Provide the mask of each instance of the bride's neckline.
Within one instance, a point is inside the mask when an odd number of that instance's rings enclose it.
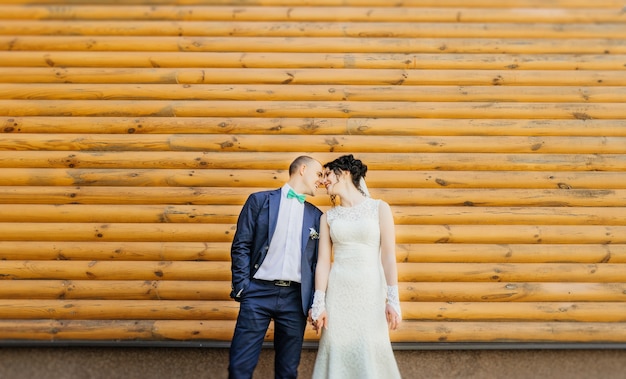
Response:
[[[367,202],[369,198],[367,197],[365,197],[359,202],[355,204],[349,206],[339,205],[337,207],[345,209],[352,209],[358,207]]]

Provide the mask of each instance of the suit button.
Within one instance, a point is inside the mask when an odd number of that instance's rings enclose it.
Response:
[[[258,269],[259,265],[257,264],[255,264],[254,267],[256,269]]]

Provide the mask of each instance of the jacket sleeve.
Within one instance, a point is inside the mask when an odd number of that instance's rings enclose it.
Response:
[[[231,269],[232,279],[230,296],[239,302],[244,291],[247,287],[250,281],[250,270],[252,255],[252,251],[256,228],[256,221],[260,206],[258,197],[253,194],[249,196],[242,209],[238,218],[236,231],[231,248]]]

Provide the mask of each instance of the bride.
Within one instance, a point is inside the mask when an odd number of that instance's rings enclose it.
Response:
[[[400,375],[390,342],[388,328],[394,331],[402,320],[398,294],[394,223],[391,210],[387,202],[370,198],[364,179],[368,167],[351,155],[346,155],[324,165],[326,175],[324,183],[334,206],[321,217],[320,224],[318,260],[315,276],[315,292],[310,318],[317,333],[322,333],[313,373],[313,379],[326,378],[399,378]],[[341,203],[335,204],[338,196]]]

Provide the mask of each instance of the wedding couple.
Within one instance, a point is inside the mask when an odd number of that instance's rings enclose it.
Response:
[[[232,297],[241,304],[230,350],[229,379],[252,378],[270,322],[274,322],[275,378],[296,378],[307,320],[311,322],[315,331],[321,336],[313,373],[313,378],[399,378],[400,374],[392,350],[388,329],[396,329],[401,320],[397,281],[394,222],[388,203],[370,198],[364,179],[368,167],[351,155],[345,155],[323,165],[309,156],[299,156],[289,166],[289,180],[282,188],[255,193],[249,196],[240,213],[231,250],[232,266]],[[334,206],[324,213],[305,200],[305,195],[313,196],[321,184],[326,188]]]

